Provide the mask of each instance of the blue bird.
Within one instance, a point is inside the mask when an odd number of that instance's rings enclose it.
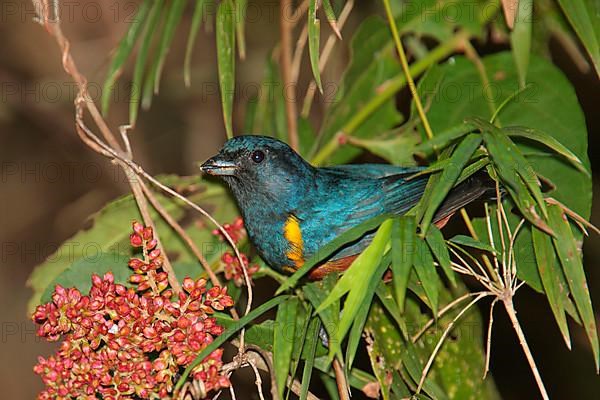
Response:
[[[420,167],[406,168],[383,164],[360,164],[318,168],[311,165],[285,143],[270,137],[247,135],[231,138],[218,153],[200,166],[204,173],[220,177],[228,184],[241,212],[250,240],[266,263],[278,271],[294,272],[323,246],[350,228],[379,215],[386,214],[402,215],[416,205],[423,193],[427,182],[427,175],[407,179],[424,168]],[[456,210],[493,190],[488,176],[486,180],[477,174],[453,189],[437,212],[434,221],[442,226]],[[345,270],[372,239],[374,233],[369,233],[360,239],[341,248],[326,261],[311,272],[310,278],[318,279],[330,272]]]

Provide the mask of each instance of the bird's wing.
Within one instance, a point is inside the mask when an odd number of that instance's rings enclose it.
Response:
[[[320,198],[309,198],[310,203],[301,209],[311,211],[304,216],[302,229],[307,253],[312,253],[347,230],[378,215],[387,214],[403,214],[415,205],[423,192],[427,179],[423,177],[407,180],[406,178],[421,170],[421,168],[403,168],[387,165],[368,164],[364,165],[348,165],[321,169],[322,174],[317,192]],[[336,253],[333,258],[337,259],[361,252],[372,239],[373,233],[368,233],[362,239],[348,245]]]
[[[396,175],[397,176],[409,176],[422,171],[425,167],[403,167],[386,164],[350,164],[346,165],[342,165],[324,168],[320,168],[321,171],[328,171],[336,173],[345,174],[354,177],[360,177],[379,178]]]

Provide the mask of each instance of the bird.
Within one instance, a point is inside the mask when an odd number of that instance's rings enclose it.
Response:
[[[202,172],[222,179],[228,186],[239,208],[249,239],[263,260],[271,267],[279,272],[294,273],[323,246],[354,226],[383,214],[403,215],[416,205],[424,192],[428,177],[424,174],[415,176],[425,167],[401,167],[388,164],[351,164],[316,168],[304,159],[286,143],[269,136],[241,135],[229,139],[218,153],[199,166]],[[459,209],[481,197],[490,196],[495,187],[489,177],[475,174],[452,189],[437,211],[433,221],[440,227]],[[332,272],[344,271],[368,245],[374,236],[374,231],[339,249],[309,273],[309,279],[317,280]]]

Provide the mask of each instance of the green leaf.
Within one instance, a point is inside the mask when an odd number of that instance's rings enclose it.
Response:
[[[401,356],[402,362],[408,373],[415,383],[418,383],[421,377],[421,373],[424,368],[424,362],[421,361],[416,346],[409,341],[406,344],[405,350]],[[430,377],[426,378],[423,386],[423,390],[434,399],[448,399],[448,397],[436,382]]]
[[[410,130],[403,132],[396,132],[394,137],[387,139],[377,138],[371,139],[351,138],[351,144],[355,146],[361,147],[395,165],[405,166],[416,164],[413,158],[413,150],[415,146],[420,140],[416,131]]]
[[[473,125],[465,122],[442,131],[438,134],[435,134],[432,138],[425,141],[413,149],[413,153],[416,154],[429,155],[434,152],[442,149],[452,142],[466,135],[475,129]]]
[[[317,0],[309,0],[308,20],[307,24],[308,28],[308,33],[309,55],[311,67],[315,81],[320,92],[323,93],[319,65],[320,31],[320,22],[317,16]]]
[[[557,0],[566,15],[573,28],[589,54],[595,66],[597,74],[600,76],[600,4],[594,0]]]
[[[279,304],[276,319],[276,324],[274,333],[273,356],[273,364],[277,387],[277,392],[280,399],[283,399],[283,395],[285,390],[287,378],[290,370],[290,365],[292,357],[292,353],[294,346],[296,321],[299,304],[298,298],[292,297],[287,300]]]
[[[564,304],[567,300],[569,292],[568,287],[563,287],[561,277],[562,273],[552,243],[551,237],[536,228],[532,228],[532,240],[536,258],[537,266],[544,290],[553,313],[567,347],[570,349],[571,345],[569,330],[567,323]]]
[[[193,369],[215,350],[221,346],[236,333],[252,321],[288,299],[290,296],[284,295],[275,297],[257,307],[238,320],[236,324],[227,329],[199,353],[194,360],[185,370],[180,377],[173,391],[179,391],[183,385],[187,380],[189,375]]]
[[[335,348],[337,353],[341,349],[341,345],[337,340],[337,330],[339,325],[340,307],[339,301],[336,301],[328,307],[317,313],[328,336],[329,345],[330,349]],[[337,278],[337,274],[328,274],[322,281],[309,283],[303,286],[303,293],[304,295],[312,305],[315,308],[319,307],[328,294],[335,285]]]
[[[173,0],[168,7],[167,15],[164,28],[163,29],[158,48],[158,55],[155,61],[155,66],[153,66],[154,75],[154,93],[158,93],[158,88],[160,84],[160,78],[166,58],[178,25],[182,15],[186,4],[186,0]]]
[[[223,117],[228,139],[233,137],[232,116],[235,82],[235,20],[234,22],[235,9],[231,0],[224,0],[218,5],[217,17],[216,42],[219,79]]]
[[[398,217],[393,220],[391,239],[392,267],[394,295],[398,307],[401,312],[404,310],[404,303],[409,279],[413,264],[413,258],[415,249],[416,233],[415,221],[413,217]]]
[[[380,282],[376,290],[377,298],[381,304],[389,314],[395,322],[397,326],[400,330],[404,338],[408,338],[408,330],[404,316],[404,309],[401,311],[396,302],[392,293],[393,291],[390,285]]]
[[[415,251],[414,264],[417,275],[426,294],[430,302],[432,311],[436,316],[438,308],[438,292],[441,285],[435,269],[434,260],[429,248],[423,240],[415,240]]]
[[[236,35],[238,47],[238,51],[241,59],[244,60],[246,55],[245,25],[245,18],[247,10],[247,0],[235,0],[234,6],[235,4],[236,15],[235,19],[236,27]]]
[[[309,326],[307,335],[308,339],[307,343],[306,356],[302,377],[302,383],[299,398],[301,400],[306,400],[307,398],[309,388],[314,364],[316,350],[316,346],[319,339],[319,334],[320,324],[318,319],[314,317]]]
[[[341,34],[337,25],[336,17],[330,1],[331,0],[323,0],[322,3],[325,14],[329,24],[338,37],[341,38]]]
[[[386,314],[384,309],[375,301],[371,308],[365,327],[366,347],[373,370],[380,385],[380,390],[381,394],[384,399],[389,399],[391,386],[389,380],[389,375],[400,368],[401,364],[401,355],[404,351],[405,345],[399,332]]]
[[[143,41],[140,47],[136,60],[134,68],[133,80],[130,98],[129,117],[129,122],[134,127],[136,123],[143,86],[144,71],[148,57],[148,53],[152,44],[154,36],[160,34],[158,28],[162,9],[164,4],[164,0],[155,0],[152,5],[149,16],[142,35]]]
[[[158,93],[163,66],[177,27],[181,19],[186,2],[186,0],[174,0],[167,5],[166,15],[158,46],[158,53],[154,58],[149,73],[146,77],[142,93],[142,107],[146,109],[150,108],[153,95]]]
[[[474,36],[482,37],[486,19],[493,17],[498,6],[486,1],[454,0],[414,0],[404,3],[399,3],[401,12],[394,17],[400,34],[411,33],[418,36],[432,38],[440,42],[447,40],[457,30],[464,29]]]
[[[207,4],[207,0],[196,0],[190,29],[188,36],[184,61],[184,81],[186,86],[189,87],[191,84],[191,63],[194,45],[196,40],[197,34],[200,27],[204,15],[203,12]]]
[[[40,300],[41,303],[46,303],[52,301],[51,297],[54,291],[55,286],[59,285],[65,288],[75,287],[84,295],[88,293],[92,285],[91,278],[93,274],[99,275],[101,277],[108,272],[112,272],[116,282],[129,286],[129,277],[133,272],[128,266],[129,257],[116,253],[97,253],[90,256],[79,259],[72,264],[59,275],[55,279],[52,284],[48,285]]]
[[[344,294],[348,293],[335,335],[336,345],[330,347],[330,359],[337,354],[338,347],[346,335],[357,315],[363,302],[370,303],[378,282],[389,264],[389,258],[384,257],[384,252],[389,243],[392,221],[388,220],[381,225],[370,244],[354,261],[331,290],[326,298],[316,310],[319,312],[341,298]]]
[[[330,400],[340,400],[337,384],[335,379],[334,379],[327,374],[321,372],[320,376],[323,384]]]
[[[511,45],[519,78],[520,87],[524,88],[527,82],[526,78],[531,50],[533,11],[533,0],[519,0],[515,18],[514,28],[510,35]]]
[[[344,317],[352,321],[352,327],[350,332],[346,349],[345,366],[347,370],[351,369],[361,337],[363,333],[363,328],[373,301],[373,298],[377,288],[380,284],[384,273],[390,264],[391,260],[391,256],[389,252],[382,258],[379,266],[373,275],[368,278],[369,283],[366,289],[363,293],[363,297],[360,304],[354,313],[352,304],[358,302],[358,299],[353,298],[352,290],[344,306],[344,310],[340,322],[340,326],[344,327],[346,323]],[[339,338],[340,342],[343,338],[343,333],[340,328]],[[360,296],[361,292],[355,291],[356,297]]]
[[[593,352],[597,371],[600,365],[600,349],[594,314],[591,301],[588,287],[583,267],[582,258],[570,225],[566,217],[558,206],[552,205],[548,207],[549,211],[549,219],[551,226],[556,233],[556,237],[552,239],[559,258],[572,295],[584,328],[590,341]]]
[[[441,174],[443,173],[432,173],[428,180],[423,193],[417,204],[410,212],[414,212],[416,217],[416,221],[422,221],[425,213],[428,211],[426,205],[429,204],[430,200],[434,193],[435,186],[440,182]],[[444,162],[447,160],[446,168],[451,167],[451,163],[449,160],[450,155],[454,147],[454,145],[443,150],[438,157],[438,162]]]
[[[447,246],[442,233],[436,226],[431,226],[425,238],[431,250],[449,281],[455,286],[456,284],[456,278],[452,269],[450,257]]]
[[[390,239],[391,225],[392,221],[389,220],[382,223],[371,243],[354,261],[351,266],[347,269],[340,279],[330,292],[325,300],[318,306],[316,311],[319,312],[328,307],[329,305],[360,285],[364,289],[368,283],[369,279],[374,273],[382,258],[386,247]]]
[[[481,136],[476,134],[469,134],[457,147],[451,156],[449,165],[443,171],[437,183],[432,190],[432,195],[424,205],[426,208],[421,225],[422,232],[427,232],[430,224],[436,211],[452,188],[456,182],[462,171],[481,142]]]
[[[359,389],[363,389],[365,385],[371,383],[375,381],[375,377],[374,377],[368,373],[354,367],[350,372],[348,378],[348,383],[353,387]],[[330,376],[335,376],[326,357],[320,357],[316,358],[314,364],[316,369],[325,373],[326,373]]]
[[[286,290],[295,286],[301,278],[317,264],[328,257],[345,244],[358,239],[368,232],[374,230],[384,221],[390,217],[390,215],[380,215],[364,222],[347,230],[336,238],[319,249],[319,251],[305,262],[303,266],[297,270],[294,274],[289,277],[281,284],[276,293],[277,294],[281,293]]]
[[[489,164],[489,159],[485,156],[485,152],[480,147],[474,154],[471,160],[472,162],[465,167],[457,180],[457,184],[462,182],[475,173]],[[413,179],[419,176],[431,174],[442,170],[450,165],[451,160],[447,158],[435,161],[431,164],[417,173],[411,176],[410,179]]]
[[[524,216],[533,224],[546,232],[551,232],[544,219],[538,213],[536,206],[542,213],[544,217],[547,215],[546,206],[541,190],[541,186],[532,166],[521,153],[519,149],[506,135],[503,131],[485,122],[486,125],[481,127],[483,137],[495,170],[506,188]]]
[[[150,9],[151,0],[144,0],[141,4],[134,18],[125,35],[121,40],[117,49],[112,59],[103,87],[101,100],[102,112],[105,116],[108,112],[110,99],[114,84],[121,72],[123,66],[131,54],[134,47],[141,33],[144,29],[147,14]]]
[[[253,344],[267,351],[273,351],[273,342],[275,327],[275,321],[271,320],[266,320],[258,324],[252,324],[246,327],[245,338],[246,343]],[[213,316],[216,319],[217,323],[227,329],[234,327],[238,324],[238,320],[233,319],[230,315],[223,313],[214,313]]]
[[[508,136],[515,137],[520,137],[540,143],[546,146],[565,158],[567,160],[577,169],[591,178],[591,174],[580,159],[572,152],[564,146],[556,139],[552,136],[546,133],[533,128],[529,128],[512,126],[513,127],[507,127],[503,129]]]
[[[482,242],[475,239],[470,236],[462,235],[456,235],[449,240],[450,242],[461,246],[465,246],[489,252],[493,254],[497,254],[496,249],[490,245]]]
[[[311,321],[318,320],[318,317],[312,317],[313,308],[310,303],[300,302],[295,323],[295,332],[293,338],[293,345],[291,361],[291,366],[289,376],[295,379],[299,364],[301,359],[305,358],[304,353],[309,351],[308,347],[313,346],[308,341],[312,339],[311,337],[307,337],[308,333],[309,325]],[[286,394],[286,400],[290,398],[291,390],[288,390]]]

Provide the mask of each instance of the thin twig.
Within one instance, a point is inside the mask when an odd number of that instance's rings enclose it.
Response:
[[[157,241],[158,246],[163,249],[161,254],[162,258],[162,263],[161,267],[167,274],[168,280],[175,293],[177,294],[181,293],[182,288],[176,276],[172,265],[160,238],[160,235],[153,220],[150,215],[147,200],[140,185],[140,181],[130,179],[130,185],[146,226],[152,226],[154,237]]]
[[[332,363],[333,368],[334,370],[337,387],[340,400],[350,400],[350,392],[345,373],[344,368],[339,360],[335,358]]]
[[[510,319],[521,346],[524,352],[539,389],[541,395],[544,400],[548,400],[549,397],[530,349],[517,317],[512,298],[512,295],[503,300],[503,303]]]
[[[214,272],[206,259],[193,241],[178,222],[171,216],[154,196],[150,197],[153,194],[144,182],[140,181],[141,187],[144,193],[149,199],[152,205],[161,216],[181,237],[188,246],[192,252],[202,265],[203,266],[213,285],[218,286],[222,286],[221,282]]]
[[[598,234],[600,234],[600,229],[591,223],[574,211],[569,208],[564,204],[552,197],[549,197],[544,200],[549,204],[551,204],[559,206],[565,214],[566,214],[578,223],[583,225],[588,228],[591,229]]]
[[[299,36],[297,41],[296,46],[293,57],[292,66],[292,78],[291,78],[293,82],[298,82],[302,57],[307,42],[308,36],[308,27],[306,22]]]
[[[438,312],[437,318],[432,318],[424,325],[422,329],[412,336],[411,340],[414,344],[435,322],[436,322],[448,312],[452,309],[458,304],[470,297],[477,296],[483,293],[492,294],[488,292],[469,292],[451,302],[441,309]]]
[[[484,380],[489,370],[491,354],[491,339],[492,335],[493,317],[493,312],[495,304],[500,300],[496,297],[492,302],[490,306],[490,310],[488,328],[486,344],[486,349],[485,366],[483,376]]]
[[[294,12],[294,18],[293,16],[291,23],[293,29],[296,25],[297,25],[299,21],[306,21],[306,18],[303,18],[307,11],[309,7],[309,0],[304,0],[296,9]]]
[[[294,150],[298,151],[299,145],[297,126],[296,85],[292,80],[292,34],[293,26],[292,22],[286,15],[286,10],[291,9],[292,5],[292,0],[282,0],[280,6],[280,30],[281,36],[280,59],[281,70],[283,85],[285,104],[288,139],[290,145]],[[290,90],[292,94],[290,98]]]
[[[262,387],[262,380],[260,376],[260,374],[256,366],[251,362],[248,362],[249,366],[253,369],[256,379],[255,380],[255,384],[256,384],[260,400],[265,400]]]
[[[434,360],[446,337],[458,319],[476,303],[483,298],[489,295],[486,291],[480,294],[458,313],[456,317],[450,322],[448,326],[444,331],[440,339],[434,349],[423,371],[417,388],[416,393],[419,394],[422,388],[425,381],[427,375],[432,365]]]
[[[414,101],[417,110],[423,125],[426,135],[430,139],[434,136],[430,125],[424,110],[412,76],[410,72],[407,59],[396,25],[395,19],[394,19],[390,4],[390,0],[383,0],[388,20],[392,34],[400,60],[402,68],[406,77],[410,91]]]

